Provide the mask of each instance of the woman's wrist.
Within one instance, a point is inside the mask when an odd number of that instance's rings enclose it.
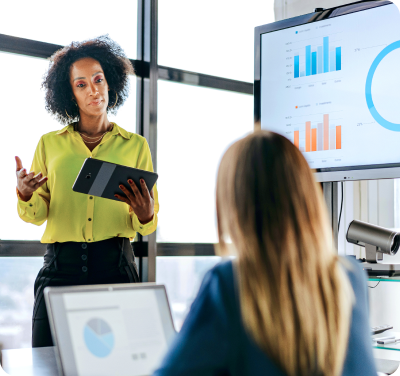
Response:
[[[22,194],[18,189],[17,187],[17,189],[18,195],[21,200],[25,202],[29,201],[32,197],[33,194],[27,195]]]
[[[138,217],[139,222],[143,225],[144,225],[152,221],[154,216],[154,213],[153,213],[150,218],[143,220],[142,219]]]

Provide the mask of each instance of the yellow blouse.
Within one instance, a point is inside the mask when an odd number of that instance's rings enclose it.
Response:
[[[59,131],[51,132],[42,136],[36,149],[31,169],[36,174],[41,172],[48,177],[48,181],[34,193],[31,199],[25,202],[18,198],[18,215],[26,222],[40,226],[47,220],[46,228],[41,243],[68,242],[94,242],[116,237],[128,237],[133,239],[138,231],[141,235],[148,235],[156,230],[158,219],[157,214],[159,210],[158,193],[154,185],[154,216],[152,221],[146,224],[141,224],[131,208],[125,203],[74,192],[72,187],[85,159],[89,157],[149,171],[153,171],[150,149],[145,138],[136,134],[128,132],[115,124],[112,131],[106,134],[101,142],[92,152],[87,148],[79,134],[71,124]]]

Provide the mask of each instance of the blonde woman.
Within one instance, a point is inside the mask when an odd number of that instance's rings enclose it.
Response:
[[[320,189],[315,182],[306,161],[298,149],[284,137],[271,132],[259,131],[235,143],[223,157],[219,170],[217,185],[217,215],[221,254],[226,256],[228,248],[233,248],[237,259],[219,264],[207,274],[182,329],[155,376],[214,376],[218,375],[319,376],[376,376],[371,344],[367,299],[367,281],[356,261],[340,259],[332,247],[332,237]],[[227,248],[228,241],[233,243]]]

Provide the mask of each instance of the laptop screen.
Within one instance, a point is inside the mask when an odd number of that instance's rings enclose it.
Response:
[[[173,325],[165,292],[164,286],[147,286],[143,288],[137,287],[120,289],[116,288],[110,290],[94,291],[75,291],[59,293],[49,294],[53,319],[53,328],[59,348],[64,375],[94,376],[111,375],[129,376],[150,375],[160,363],[167,350],[168,346],[174,335]]]

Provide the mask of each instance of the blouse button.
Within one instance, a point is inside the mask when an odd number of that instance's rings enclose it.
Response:
[[[31,203],[28,205],[31,207],[34,205]]]
[[[83,272],[87,272],[88,270],[89,269],[85,266],[83,266],[82,269]]]
[[[82,243],[81,247],[82,245],[82,249],[86,249],[87,248],[87,244],[86,243]]]
[[[93,196],[90,196],[90,199],[93,199]]]
[[[90,218],[88,218],[88,221],[92,221],[92,219]]]
[[[81,257],[83,261],[86,261],[87,259],[87,255],[83,254]]]

